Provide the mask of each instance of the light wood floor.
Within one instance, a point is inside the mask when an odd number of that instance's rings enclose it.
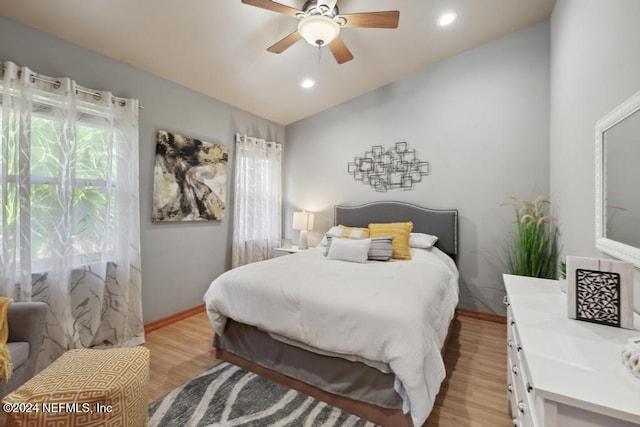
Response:
[[[451,338],[446,356],[447,378],[443,384],[433,411],[427,422],[427,427],[453,427],[478,426],[503,427],[512,426],[507,411],[506,382],[506,325],[480,320],[461,315],[454,322]],[[148,333],[145,346],[151,351],[151,385],[150,402],[156,399],[217,363],[211,348],[213,330],[204,312],[184,320]]]

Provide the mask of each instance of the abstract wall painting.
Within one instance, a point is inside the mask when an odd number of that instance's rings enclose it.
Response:
[[[633,265],[627,262],[568,256],[567,261],[567,292],[568,316],[574,319],[611,326],[633,329]]]
[[[429,163],[420,160],[415,149],[411,149],[406,142],[397,142],[393,147],[386,149],[382,146],[372,146],[370,151],[365,152],[363,157],[355,157],[353,162],[348,162],[347,171],[354,179],[370,186],[378,192],[385,192],[390,189],[412,190],[415,184],[421,181],[423,176],[429,175]]]
[[[222,220],[224,216],[226,193],[226,177],[228,162],[228,147],[160,130],[157,132],[156,149],[156,159],[154,171],[154,189],[152,218],[153,222]]]

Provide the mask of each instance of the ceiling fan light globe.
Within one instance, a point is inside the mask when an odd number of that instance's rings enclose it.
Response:
[[[339,35],[340,31],[340,26],[332,19],[328,17],[320,15],[311,15],[301,20],[298,25],[298,31],[308,43],[314,46],[322,46],[327,45]]]

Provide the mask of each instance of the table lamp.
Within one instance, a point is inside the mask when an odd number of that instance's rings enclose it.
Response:
[[[301,212],[293,212],[293,230],[300,230],[299,245],[298,245],[300,249],[308,249],[307,230],[313,230],[314,220],[314,214],[303,211]]]

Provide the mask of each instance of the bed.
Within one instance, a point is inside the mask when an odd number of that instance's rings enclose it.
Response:
[[[447,334],[458,300],[458,274],[454,263],[457,253],[457,210],[433,210],[402,202],[376,202],[357,206],[335,206],[333,223],[356,227],[367,227],[369,223],[413,222],[413,232],[439,236],[432,249],[411,249],[413,260],[358,264],[325,259],[322,248],[252,264],[228,271],[213,281],[205,296],[207,312],[216,332],[214,342],[217,357],[248,369],[381,425],[398,426],[421,426],[431,410],[445,373],[441,353],[445,347]]]

